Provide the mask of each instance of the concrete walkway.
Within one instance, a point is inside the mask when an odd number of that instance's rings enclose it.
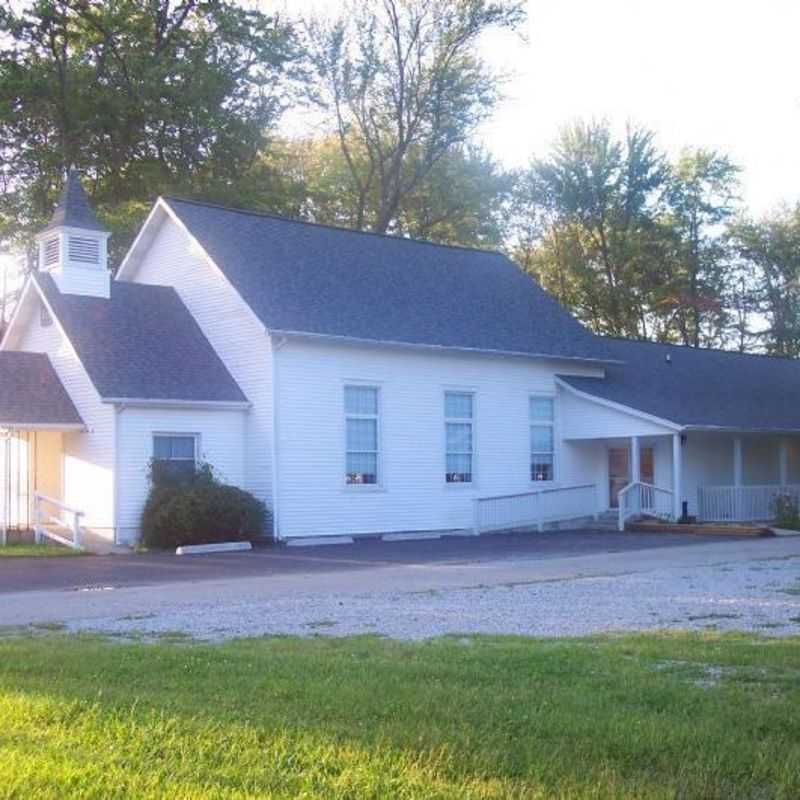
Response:
[[[513,538],[504,544],[496,539],[484,554],[440,554],[435,559],[423,555],[434,542],[379,545],[383,559],[359,557],[353,548],[334,548],[339,555],[336,559],[321,551],[298,554],[284,550],[274,551],[272,557],[253,555],[228,556],[248,566],[226,576],[153,581],[153,571],[163,570],[162,577],[174,574],[171,568],[155,559],[141,561],[151,570],[139,585],[101,582],[80,586],[5,592],[0,596],[0,626],[64,623],[103,617],[157,614],[165,609],[211,603],[219,605],[319,594],[355,595],[371,592],[413,592],[534,583],[597,576],[641,574],[671,568],[685,568],[772,559],[800,559],[800,537],[759,539],[700,541],[683,537],[667,542],[667,537],[621,535],[625,548],[614,535],[591,534],[603,548],[590,553],[559,551],[551,541],[564,534],[544,534],[539,545],[553,548],[549,557],[530,545],[526,547]],[[4,585],[15,565],[2,564],[0,587]],[[65,560],[78,567],[77,562],[99,561],[101,557]],[[564,537],[564,542],[578,543],[577,538]],[[259,565],[258,573],[247,572]],[[417,549],[401,547],[415,544]],[[109,562],[121,557],[109,556]]]

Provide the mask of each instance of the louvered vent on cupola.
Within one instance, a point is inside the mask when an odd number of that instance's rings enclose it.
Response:
[[[39,269],[51,273],[61,292],[67,294],[80,294],[108,298],[110,294],[110,276],[107,266],[107,241],[110,235],[98,222],[84,192],[77,171],[69,170],[62,193],[50,223],[38,236],[39,256]]]

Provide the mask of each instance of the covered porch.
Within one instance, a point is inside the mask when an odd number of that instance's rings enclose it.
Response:
[[[64,503],[64,438],[86,428],[45,354],[0,351],[0,546],[7,544],[11,538],[32,534],[38,542],[45,537],[73,547],[81,547],[81,512]]]
[[[775,519],[779,504],[787,501],[797,505],[800,500],[800,434],[787,433],[688,430],[681,432],[637,435],[565,442],[576,460],[593,461],[597,466],[601,479],[600,508],[619,514],[620,522],[639,516],[649,516],[674,521],[687,518],[702,522],[767,522]]]

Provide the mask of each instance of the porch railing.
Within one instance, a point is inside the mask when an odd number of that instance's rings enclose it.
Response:
[[[618,527],[620,531],[624,531],[627,520],[635,517],[648,516],[660,519],[671,519],[674,513],[673,498],[673,491],[644,482],[632,482],[623,488],[618,495]]]
[[[701,521],[714,522],[741,522],[770,521],[776,517],[776,503],[779,498],[788,498],[796,505],[800,505],[800,485],[757,485],[753,486],[707,486],[698,488],[698,517]]]
[[[536,527],[541,531],[546,523],[562,521],[596,515],[598,511],[597,484],[582,484],[574,486],[551,488],[528,492],[479,498],[474,500],[474,533],[478,534],[489,531],[508,530],[517,528]]]
[[[80,520],[84,513],[65,504],[60,501],[40,493],[35,493],[33,506],[34,530],[35,543],[40,544],[44,536],[70,548],[77,549],[82,549]],[[50,511],[51,507],[57,510],[55,514]]]

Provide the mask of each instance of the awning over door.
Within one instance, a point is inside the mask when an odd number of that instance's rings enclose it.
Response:
[[[0,356],[0,428],[31,430],[43,429],[64,430],[79,430],[85,427],[82,419],[46,354],[15,351],[1,351]]]

